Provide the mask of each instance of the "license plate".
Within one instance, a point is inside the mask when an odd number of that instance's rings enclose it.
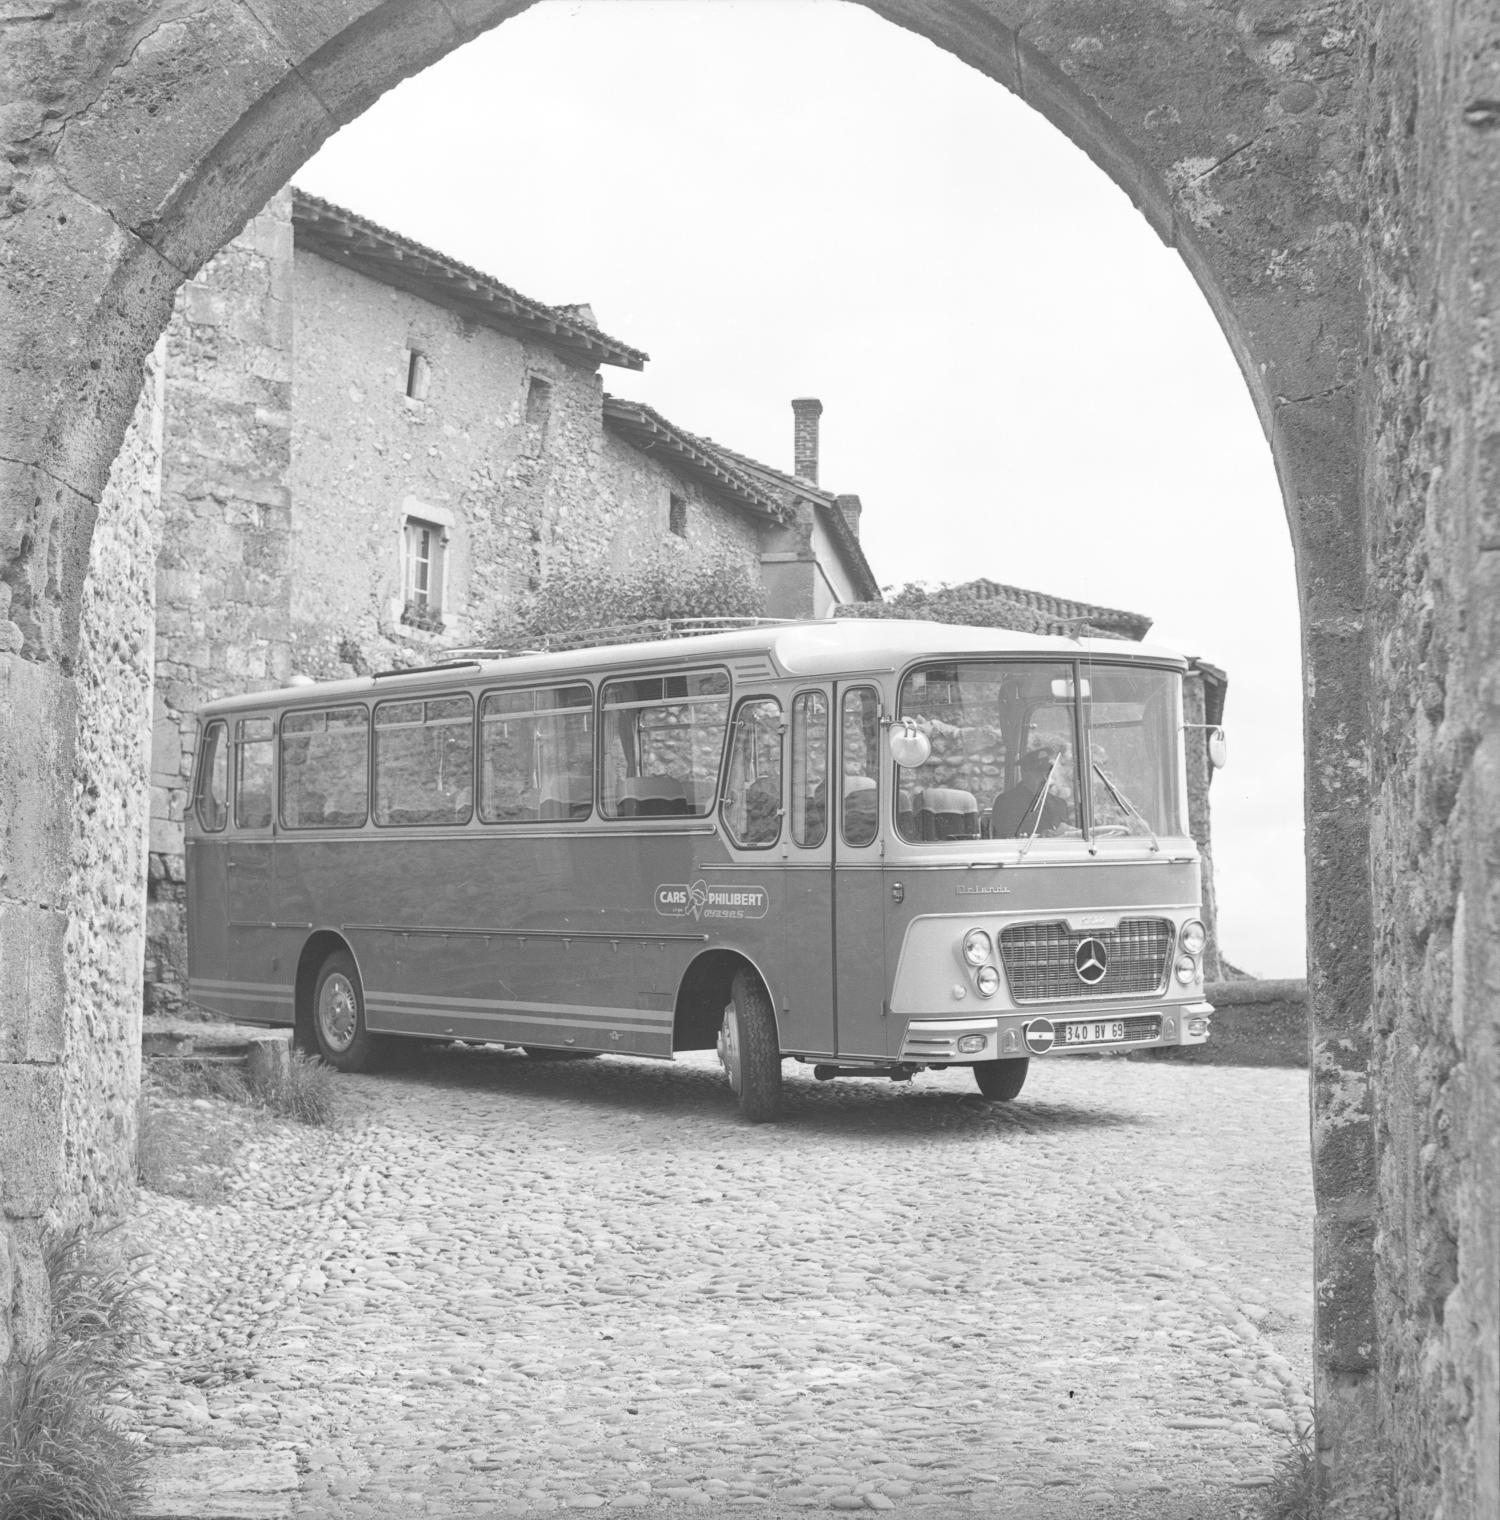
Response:
[[[1125,1026],[1122,1020],[1110,1022],[1071,1023],[1061,1026],[1062,1044],[1069,1045],[1094,1044],[1125,1041]]]

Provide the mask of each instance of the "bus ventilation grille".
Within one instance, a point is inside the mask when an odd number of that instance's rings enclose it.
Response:
[[[1158,994],[1164,989],[1174,937],[1171,922],[1159,919],[1127,919],[1114,930],[1072,932],[1062,923],[1026,924],[1008,927],[1000,933],[1001,957],[1013,998],[1016,1004]],[[1080,943],[1091,937],[1102,942],[1107,952],[1107,968],[1103,979],[1091,986],[1082,981],[1075,970],[1075,953]]]

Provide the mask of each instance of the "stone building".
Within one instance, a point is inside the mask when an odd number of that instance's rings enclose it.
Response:
[[[181,291],[165,339],[161,507],[164,549],[158,565],[146,980],[147,1009],[175,1007],[185,980],[182,821],[197,706],[223,693],[436,658],[445,649],[488,642],[525,596],[553,578],[593,566],[627,573],[663,559],[677,568],[729,565],[763,582],[769,615],[820,617],[842,602],[880,596],[858,541],[858,497],[835,497],[810,482],[779,475],[683,430],[648,406],[604,394],[601,366],[641,370],[647,355],[601,331],[588,306],[547,307],[468,267],[339,208],[285,189]],[[796,401],[799,420],[818,402]]]

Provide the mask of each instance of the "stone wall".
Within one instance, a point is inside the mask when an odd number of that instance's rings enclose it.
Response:
[[[197,706],[225,693],[284,685],[291,673],[289,566],[291,551],[291,233],[289,197],[279,196],[181,290],[165,338],[162,500],[166,532],[157,571],[157,627],[149,867],[150,881],[145,975],[147,1011],[166,1012],[180,1005],[186,980],[183,821]]]
[[[542,345],[480,325],[407,290],[395,289],[310,251],[295,255],[292,610],[295,669],[319,677],[349,674],[351,650],[376,669],[417,646],[432,650],[486,641],[526,594],[550,578],[604,562],[617,570],[636,569],[658,552],[759,565],[756,524],[604,428],[600,377]],[[441,626],[427,633],[402,622],[402,529],[409,516],[444,527]],[[427,369],[423,396],[406,395],[411,353],[421,353]],[[686,507],[683,535],[669,531],[669,501],[676,494]]]
[[[1364,241],[1374,334],[1365,376],[1367,509],[1377,697],[1373,743],[1376,959],[1373,1060],[1379,1200],[1374,1247],[1382,1444],[1392,1459],[1399,1515],[1459,1517],[1500,1515],[1500,831],[1500,732],[1495,681],[1500,662],[1500,93],[1500,17],[1484,0],[1462,0],[1447,7],[1377,7],[1369,40],[1365,138],[1369,146],[1370,223]]]
[[[163,346],[159,345],[147,368],[140,403],[101,500],[84,591],[78,662],[78,733],[74,769],[74,828],[68,926],[65,942],[66,1023],[64,1032],[63,1155],[65,1186],[53,1210],[60,1224],[80,1218],[119,1218],[130,1204],[135,1184],[136,1117],[140,1070],[141,987],[145,928],[155,610],[154,573],[161,536],[161,482]]]

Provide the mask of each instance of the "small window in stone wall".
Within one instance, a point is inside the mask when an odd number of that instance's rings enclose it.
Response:
[[[403,611],[401,621],[406,625],[435,630],[442,627],[442,589],[446,535],[441,525],[409,516],[405,524],[403,542]]]
[[[687,501],[674,493],[669,495],[669,511],[668,526],[671,533],[680,537],[687,537]]]
[[[540,427],[544,432],[549,419],[552,396],[552,383],[541,377],[533,375],[528,380],[526,419],[528,426]]]
[[[415,349],[410,349],[408,353],[407,373],[405,394],[408,399],[418,401],[426,400],[429,388],[431,375],[430,363],[426,355]]]

